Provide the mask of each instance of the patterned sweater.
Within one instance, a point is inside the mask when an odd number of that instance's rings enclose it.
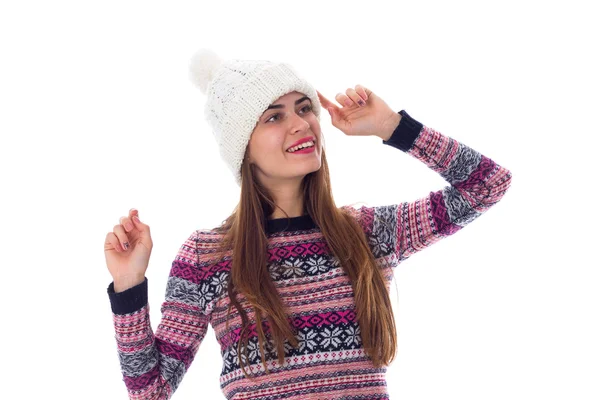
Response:
[[[268,268],[297,332],[298,349],[286,344],[285,364],[280,366],[276,357],[267,358],[270,375],[265,374],[260,355],[256,330],[252,330],[248,345],[249,360],[252,368],[246,372],[257,379],[252,381],[245,377],[238,362],[236,343],[241,329],[241,319],[235,307],[231,309],[229,328],[225,329],[229,301],[226,284],[232,258],[226,255],[218,259],[211,257],[221,236],[212,229],[195,230],[181,246],[172,264],[161,309],[161,320],[154,334],[150,322],[147,290],[148,280],[120,293],[114,293],[114,281],[107,289],[112,311],[119,359],[124,380],[130,399],[170,399],[191,365],[210,323],[220,345],[223,362],[220,377],[220,386],[226,399],[282,399],[293,400],[316,399],[389,399],[386,382],[386,368],[375,368],[363,349],[350,280],[330,251],[319,229],[308,215],[267,220],[268,250]],[[402,110],[400,123],[386,143],[420,160],[450,184],[415,201],[375,207],[342,206],[353,214],[362,227],[379,265],[395,266],[421,250],[458,231],[481,215],[501,199],[511,184],[511,172],[469,147],[418,122]],[[252,311],[244,296],[237,295],[251,322],[255,322]],[[388,290],[392,276],[389,268],[384,268]]]

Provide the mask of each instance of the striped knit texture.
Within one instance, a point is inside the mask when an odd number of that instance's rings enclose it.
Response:
[[[241,328],[241,319],[235,307],[231,310],[229,328],[225,329],[227,309],[229,304],[226,285],[231,265],[231,252],[217,260],[213,255],[221,237],[212,229],[194,231],[180,248],[171,267],[164,300],[161,307],[162,317],[155,334],[151,328],[147,298],[147,281],[116,296],[109,288],[118,353],[124,380],[130,399],[170,399],[193,361],[211,323],[220,346],[223,360],[219,383],[226,399],[281,399],[294,400],[317,399],[389,399],[386,382],[386,368],[375,368],[363,350],[350,280],[330,251],[318,226],[308,229],[297,229],[269,233],[268,266],[272,278],[289,313],[289,320],[297,331],[298,349],[286,343],[285,365],[280,366],[272,346],[267,348],[267,362],[270,374],[266,376],[260,357],[254,315],[244,296],[237,295],[252,324],[248,351],[251,367],[248,374],[258,377],[254,382],[245,377],[238,362],[236,345]],[[394,145],[442,176],[450,185],[415,201],[376,207],[342,207],[352,212],[363,228],[371,249],[384,272],[389,290],[393,269],[412,255],[457,232],[480,216],[503,197],[512,182],[510,171],[465,145],[417,122],[413,137],[397,129],[386,144]],[[132,309],[118,308],[124,304]],[[403,120],[411,117],[403,113]]]

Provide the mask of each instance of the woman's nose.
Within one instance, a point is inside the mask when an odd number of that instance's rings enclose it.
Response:
[[[291,120],[292,130],[294,132],[306,130],[311,125],[305,119],[298,115],[294,115]]]

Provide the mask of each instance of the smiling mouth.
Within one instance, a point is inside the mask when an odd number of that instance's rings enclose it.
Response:
[[[309,141],[311,142],[306,142],[301,145],[298,145],[301,147],[293,147],[287,150],[285,152],[292,153],[300,152],[307,149],[311,149],[315,147],[316,143],[315,141]],[[313,143],[309,145],[307,145],[305,144],[308,143]],[[297,150],[292,150],[290,149],[295,149]]]

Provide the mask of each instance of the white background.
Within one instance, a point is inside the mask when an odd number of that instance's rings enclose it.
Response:
[[[188,59],[200,47],[210,47],[224,58],[263,59],[289,62],[329,99],[360,82],[378,94],[395,110],[405,109],[413,118],[479,151],[513,172],[512,188],[499,203],[465,229],[419,253],[397,268],[391,294],[398,326],[399,350],[387,374],[390,399],[600,399],[598,216],[598,50],[598,15],[588,2],[526,1],[472,2],[311,1],[236,2],[174,1],[5,1],[0,5],[0,148],[2,245],[0,268],[2,287],[2,398],[127,399],[118,361],[107,288],[111,280],[102,251],[105,236],[133,206],[151,227],[154,247],[148,271],[152,326],[156,329],[171,263],[182,242],[196,229],[215,227],[232,212],[239,199],[239,189],[218,154],[216,143],[203,116],[204,96],[187,78]],[[400,151],[383,145],[377,137],[348,137],[332,126],[325,111],[322,120],[337,206],[357,202],[379,205],[411,201],[448,185],[439,175]],[[211,327],[173,399],[220,399],[220,352]]]

